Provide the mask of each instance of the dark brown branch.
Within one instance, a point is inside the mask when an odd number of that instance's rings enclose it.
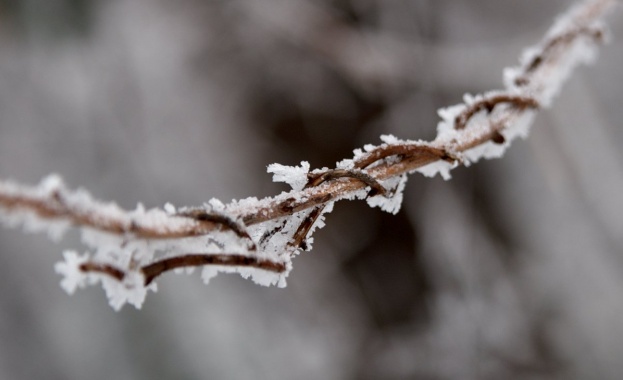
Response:
[[[186,254],[186,255],[167,258],[142,267],[141,270],[145,277],[145,286],[149,285],[154,279],[165,272],[179,268],[190,267],[198,267],[208,265],[216,265],[242,267],[251,267],[277,273],[282,273],[287,269],[285,264],[255,257],[236,254],[235,255],[223,254]]]
[[[242,267],[251,267],[277,273],[282,273],[287,269],[285,264],[255,257],[236,254],[232,255],[226,254],[187,254],[185,255],[168,258],[160,260],[142,267],[140,270],[144,276],[144,285],[147,286],[157,277],[164,273],[175,269],[189,267],[199,267],[207,265],[216,265]],[[110,276],[121,282],[124,280],[126,273],[121,269],[112,265],[93,262],[87,262],[80,265],[79,269],[84,272],[89,272],[102,274]]]
[[[232,231],[242,238],[246,239],[250,242],[252,250],[255,250],[255,244],[250,236],[244,227],[232,218],[226,215],[215,212],[208,212],[207,210],[199,208],[190,208],[192,209],[185,210],[176,214],[178,216],[191,218],[200,222],[209,222],[214,223]]]
[[[326,205],[321,205],[311,210],[311,211],[303,221],[292,237],[292,241],[289,245],[296,248],[300,248],[304,250],[307,250],[306,238],[317,219],[321,216],[324,209]]]
[[[486,110],[490,114],[497,104],[509,104],[519,110],[532,109],[539,109],[539,103],[533,98],[524,96],[505,94],[494,95],[480,100],[472,104],[468,107],[455,118],[455,129],[460,130],[464,129],[471,118],[477,113],[482,110]]]
[[[505,137],[498,131],[493,131],[492,138],[491,136],[491,141],[495,143],[496,144],[504,144],[506,141]]]
[[[82,272],[90,272],[104,274],[112,277],[121,282],[125,279],[125,272],[122,270],[112,265],[92,262],[87,262],[80,265],[79,268]]]

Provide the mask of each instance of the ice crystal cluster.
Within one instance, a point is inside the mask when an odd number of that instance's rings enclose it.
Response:
[[[213,199],[200,207],[177,208],[168,203],[161,209],[146,209],[140,204],[132,211],[123,210],[113,203],[95,201],[86,190],[69,190],[58,176],[51,175],[32,188],[9,181],[0,181],[0,218],[9,227],[22,226],[27,233],[45,231],[54,240],[58,240],[71,225],[80,228],[82,241],[88,250],[82,253],[68,249],[54,269],[62,276],[61,287],[70,294],[87,285],[101,283],[112,307],[118,311],[127,302],[140,309],[148,290],[156,291],[155,277],[167,271],[189,273],[201,266],[201,276],[206,283],[220,272],[233,272],[264,286],[275,285],[283,287],[292,268],[292,259],[302,251],[312,249],[314,231],[325,226],[325,217],[339,200],[365,199],[369,205],[394,214],[399,211],[408,174],[418,172],[429,177],[438,175],[450,180],[450,171],[460,165],[468,166],[483,158],[500,158],[514,139],[526,136],[537,109],[549,106],[573,68],[579,64],[592,62],[596,58],[597,42],[603,41],[604,29],[599,21],[612,1],[592,0],[580,4],[558,19],[541,43],[526,50],[521,57],[519,66],[506,69],[504,75],[505,89],[477,95],[465,95],[461,104],[440,109],[437,138],[431,142],[405,140],[389,135],[381,136],[382,143],[355,150],[352,158],[338,162],[335,169],[311,169],[308,161],[296,166],[272,164],[267,167],[274,181],[288,184],[292,189],[273,197],[259,199],[252,197],[227,203]]]

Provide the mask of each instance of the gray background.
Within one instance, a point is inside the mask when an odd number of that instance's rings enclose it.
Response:
[[[108,306],[101,288],[82,289],[70,298],[60,289],[53,266],[65,248],[83,249],[74,231],[60,244],[15,230],[0,229],[0,379],[537,379],[617,379],[623,371],[623,157],[621,150],[623,35],[620,12],[611,17],[614,42],[603,49],[597,65],[577,71],[551,109],[539,114],[528,141],[517,141],[504,158],[454,170],[452,181],[411,176],[400,215],[392,216],[358,202],[341,202],[316,237],[315,249],[296,258],[287,289],[263,288],[233,275],[220,275],[205,287],[197,276],[166,275],[159,280],[159,293],[149,295],[141,312],[127,306],[117,314]],[[331,166],[365,143],[377,143],[379,134],[392,133],[400,137],[432,139],[435,135],[436,108],[460,102],[463,93],[501,88],[502,68],[516,64],[521,48],[536,42],[570,1],[534,0],[477,0],[466,2],[443,0],[267,0],[193,1],[123,0],[101,1],[43,0],[1,1],[0,6],[0,176],[34,184],[51,171],[60,173],[72,187],[84,186],[100,199],[118,201],[123,207],[201,204],[214,196],[222,200],[276,194],[286,187],[272,183],[264,168],[272,162],[293,165],[307,159],[313,167]]]

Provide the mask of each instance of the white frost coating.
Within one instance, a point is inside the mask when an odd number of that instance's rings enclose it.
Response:
[[[205,266],[204,268],[203,266],[201,273],[201,277],[205,285],[209,284],[210,280],[218,275],[219,271],[219,267],[215,266]]]
[[[478,112],[471,117],[465,128],[461,133],[466,138],[473,138],[490,132],[492,124],[496,124],[497,114],[503,114],[506,110],[506,104],[500,104],[495,107],[492,113],[488,113],[484,110]],[[463,152],[463,163],[467,166],[478,161],[482,158],[489,159],[502,157],[506,149],[510,144],[506,140],[503,144],[499,144],[489,141],[487,141],[473,148]]]
[[[597,49],[594,43],[587,41],[588,36],[575,39],[572,43],[570,47],[566,49],[566,58],[556,65],[556,70],[543,70],[534,76],[533,82],[537,85],[530,85],[530,90],[538,100],[542,107],[546,108],[550,107],[555,96],[557,96],[563,84],[568,78],[575,67],[581,64],[589,64],[594,62],[597,56]],[[506,84],[511,90],[516,88],[514,81],[521,70],[515,68],[510,68],[505,70],[504,75]],[[532,48],[524,53],[528,58],[534,55]]]
[[[568,78],[572,70],[580,64],[589,64],[594,62],[598,52],[597,45],[594,41],[595,36],[591,35],[591,31],[599,31],[604,42],[608,42],[609,36],[606,27],[598,20],[585,25],[577,23],[585,18],[586,4],[580,3],[559,17],[554,24],[548,31],[545,39],[536,45],[525,49],[520,58],[520,66],[504,69],[504,82],[507,89],[523,91],[536,97],[542,107],[549,107],[553,99],[559,92],[563,84]],[[555,64],[548,67],[547,63],[540,64],[543,68],[531,80],[527,88],[518,87],[515,82],[536,57],[547,60],[551,57],[557,60]],[[570,33],[579,33],[576,37],[561,42],[549,47],[544,56],[540,56],[550,42],[559,37],[567,35]]]
[[[450,171],[458,166],[458,163],[451,163],[441,160],[433,162],[415,170],[425,176],[430,178],[434,177],[438,174],[445,180],[450,180],[451,176]]]
[[[79,269],[80,264],[90,259],[89,255],[78,256],[74,253],[66,253],[66,263],[57,264],[57,272],[63,275],[62,286],[67,292],[73,292],[78,287],[82,287],[87,283],[101,282],[111,305],[115,310],[119,310],[125,303],[129,303],[140,309],[148,289],[156,290],[155,282],[146,289],[143,285],[144,278],[141,272],[135,269],[159,259],[190,253],[249,254],[249,245],[254,245],[246,239],[242,239],[231,230],[215,231],[208,236],[178,239],[137,239],[132,236],[115,235],[89,228],[82,228],[81,235],[83,243],[96,251],[92,257],[95,262],[109,264],[127,273],[122,282],[105,274],[97,273],[82,273]],[[135,210],[125,213],[114,204],[104,204],[93,201],[87,192],[80,191],[75,193],[63,193],[65,202],[73,208],[96,209],[96,214],[104,217],[113,217],[121,223],[131,223],[138,220],[143,225],[158,229],[161,225],[163,230],[170,226],[171,220],[187,222],[182,218],[171,218],[171,214],[175,212],[173,205],[167,205],[165,210],[152,209],[147,211],[143,205],[138,204]],[[284,284],[284,278],[277,274],[253,268],[241,272],[236,268],[223,266],[215,268],[212,272],[238,272],[245,277],[250,277],[261,285]],[[224,204],[216,199],[212,199],[204,206],[210,210],[226,214]],[[45,220],[37,219],[33,215],[34,222],[26,222],[26,227],[31,229],[51,225]],[[47,180],[46,188],[57,192],[60,182]],[[204,273],[204,279],[208,278],[208,273]]]
[[[11,228],[16,228],[21,226],[26,233],[40,233],[45,232],[52,241],[59,242],[70,228],[71,227],[71,223],[65,220],[43,220],[34,213],[27,211],[13,211],[10,213],[0,213],[0,222]]]
[[[132,305],[139,310],[144,302],[148,290],[157,291],[157,284],[153,283],[146,287],[144,285],[144,277],[141,272],[133,271],[128,271],[121,282],[106,275],[90,274],[101,281],[110,305],[115,311],[119,311],[127,302]]]
[[[451,106],[438,109],[437,113],[442,120],[438,123],[437,128],[437,136],[435,141],[450,141],[457,136],[457,132],[455,128],[455,118],[467,107],[463,104],[459,104]]]
[[[395,145],[400,143],[403,142],[403,141],[399,139],[395,136],[391,134],[385,134],[380,136],[381,141],[389,145]]]
[[[423,146],[433,146],[444,147],[450,141],[458,139],[461,135],[454,129],[454,121],[456,117],[461,111],[465,109],[465,105],[460,105],[439,109],[438,112],[442,118],[438,125],[438,136],[433,144],[420,140],[401,140],[392,135],[382,135],[381,138],[387,145],[412,144],[419,144]],[[458,166],[459,163],[455,161],[451,163],[443,160],[439,160],[416,169],[410,172],[418,172],[427,177],[433,177],[438,174],[445,180],[451,179],[450,171]],[[460,155],[455,153],[456,157]],[[401,193],[399,198],[402,199]]]
[[[354,160],[352,159],[345,159],[338,162],[337,161],[336,167],[337,169],[350,170],[354,169]],[[358,157],[358,152],[360,157],[363,153],[360,149],[356,149],[355,151],[354,149],[355,157]]]
[[[246,279],[250,279],[255,283],[262,286],[272,286],[281,284],[285,284],[285,280],[290,270],[289,268],[283,273],[278,273],[250,267],[239,267],[219,265],[210,265],[202,268],[201,277],[204,283],[207,284],[220,273],[229,273],[231,274],[236,273]],[[287,266],[291,269],[291,264]]]
[[[519,138],[526,138],[529,132],[530,127],[534,118],[535,112],[529,110],[523,112],[516,118],[514,122],[503,129],[500,132],[504,138],[504,143],[500,144],[488,141],[464,152],[462,156],[464,165],[468,166],[479,161],[481,159],[492,159],[502,157],[506,150],[511,144],[512,140]]]
[[[141,241],[131,241],[125,242],[123,237],[103,232],[88,228],[81,229],[81,241],[87,246],[95,250],[94,259],[116,265],[122,268],[128,267],[137,249],[136,245],[146,245]],[[150,256],[142,259],[143,263],[150,259]],[[144,248],[141,253],[146,253]],[[140,253],[137,257],[141,257]],[[150,253],[153,257],[153,252]]]
[[[532,110],[528,110],[523,112],[519,118],[513,124],[501,131],[501,132],[505,139],[509,142],[517,138],[527,139],[531,126],[536,115],[536,112]]]
[[[360,148],[357,148],[353,150],[353,158],[348,159],[344,159],[336,163],[336,169],[353,170],[355,167],[355,161],[359,159],[363,156],[368,152],[364,152],[364,150]]]
[[[235,267],[235,272],[239,273],[242,278],[248,279],[250,278],[253,282],[259,285],[268,287],[278,285],[284,288],[287,275],[281,273],[277,273],[268,271],[260,270],[254,268],[244,267]],[[285,272],[288,273],[289,269]]]
[[[548,76],[546,77],[549,81],[549,83],[544,85],[545,88],[539,98],[540,103],[545,107],[550,107],[553,99],[559,93],[563,83],[566,81],[575,67],[581,64],[591,64],[596,60],[597,54],[597,49],[595,45],[586,41],[585,39],[578,39],[573,45],[572,49],[569,50],[569,59],[563,62],[564,64],[560,66],[558,70],[550,70]]]
[[[196,269],[196,267],[185,267],[181,268],[177,268],[173,270],[173,273],[178,274],[183,274],[190,275],[194,273]]]
[[[273,173],[273,182],[283,182],[289,184],[293,190],[298,191],[302,190],[308,182],[307,174],[309,173],[310,165],[308,161],[302,161],[300,166],[288,166],[275,163],[268,166],[267,171],[269,173]]]
[[[277,273],[261,270],[255,268],[226,266],[212,265],[214,266],[206,266],[202,269],[201,276],[204,283],[208,284],[212,278],[216,277],[220,273],[236,273],[246,279],[250,279],[256,284],[264,286],[269,286],[276,285],[280,280],[281,275]]]
[[[61,177],[56,173],[52,173],[42,179],[39,186],[40,191],[44,194],[51,194],[52,192],[61,190],[65,188],[64,183]]]
[[[74,251],[68,250],[63,252],[64,261],[58,262],[54,265],[55,272],[63,276],[60,285],[69,295],[73,294],[77,288],[83,288],[87,285],[88,275],[83,272],[78,268],[90,259],[88,253],[81,255]]]
[[[391,178],[385,181],[381,181],[381,185],[388,190],[389,196],[378,195],[366,198],[367,204],[371,207],[378,207],[383,211],[396,215],[400,210],[403,198],[403,191],[406,185],[408,175],[404,174],[403,175]]]
[[[312,236],[315,231],[322,228],[326,225],[325,220],[327,214],[333,211],[334,206],[335,202],[328,202],[323,209],[321,214],[314,223],[309,231],[307,235],[307,247],[306,251],[310,251],[313,247],[314,238]]]
[[[363,148],[365,150],[363,151],[369,152],[375,149],[376,147],[375,145],[371,144],[365,144]]]
[[[166,203],[164,206],[164,210],[170,215],[172,215],[176,213],[176,208],[173,204],[169,203]]]
[[[55,271],[64,277],[61,281],[61,287],[70,295],[74,293],[77,288],[84,288],[87,284],[91,285],[101,281],[103,287],[109,300],[110,305],[118,312],[125,303],[130,303],[138,309],[140,309],[143,303],[148,290],[157,291],[157,285],[153,283],[146,287],[144,285],[144,277],[142,273],[137,271],[126,271],[123,281],[119,281],[105,274],[91,272],[85,273],[79,269],[81,265],[89,261],[91,258],[89,252],[79,256],[75,251],[65,251],[63,254],[64,260],[55,264]]]
[[[215,211],[222,211],[225,209],[225,205],[223,202],[216,198],[211,198],[207,203],[208,210],[209,209]]]
[[[488,141],[478,146],[464,152],[464,164],[468,166],[479,161],[481,158],[488,159],[498,158],[502,157],[506,149],[509,145],[508,143],[500,144],[495,143]]]

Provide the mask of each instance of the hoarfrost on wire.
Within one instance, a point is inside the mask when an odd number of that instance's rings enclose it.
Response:
[[[157,291],[156,282],[145,285],[145,275],[141,268],[160,260],[192,254],[241,255],[284,265],[285,270],[279,273],[252,267],[220,265],[207,265],[202,268],[201,277],[206,284],[219,273],[236,273],[259,284],[285,286],[287,277],[292,269],[291,259],[303,249],[310,250],[313,243],[313,233],[324,226],[326,215],[332,211],[335,201],[365,199],[368,205],[396,215],[401,206],[407,175],[402,174],[377,181],[387,191],[383,194],[371,195],[368,188],[335,195],[320,208],[320,216],[310,220],[313,208],[249,225],[243,223],[241,209],[251,213],[260,209],[261,200],[251,197],[226,204],[213,198],[201,208],[177,208],[168,202],[162,209],[146,209],[140,202],[134,211],[125,211],[115,204],[96,201],[85,189],[68,190],[59,176],[54,174],[44,178],[37,187],[24,187],[10,181],[0,181],[0,196],[9,199],[29,199],[31,203],[44,204],[50,208],[16,207],[9,201],[0,206],[0,221],[11,227],[22,226],[26,232],[47,232],[51,240],[59,240],[73,223],[64,217],[66,210],[117,225],[123,231],[133,231],[131,227],[138,224],[158,234],[195,223],[194,219],[180,216],[189,211],[206,211],[229,221],[228,228],[212,230],[209,234],[179,238],[145,238],[126,232],[118,234],[81,226],[81,241],[94,252],[81,254],[70,250],[63,252],[63,260],[55,265],[55,271],[62,276],[61,288],[69,294],[88,285],[101,283],[112,307],[118,311],[127,302],[140,309],[148,290]],[[366,144],[362,149],[354,150],[353,158],[339,161],[335,168],[350,171],[366,170],[382,163],[391,164],[399,160],[396,156],[382,158],[365,169],[357,169],[355,164],[376,149],[402,145],[435,149],[445,152],[452,160],[440,159],[411,171],[432,177],[438,174],[446,180],[450,179],[450,171],[461,164],[467,166],[480,160],[501,157],[514,139],[526,137],[535,115],[535,110],[514,106],[506,101],[486,103],[496,97],[516,97],[533,100],[541,107],[548,107],[573,69],[579,64],[594,62],[597,52],[595,38],[603,38],[605,30],[598,22],[582,23],[582,13],[587,11],[582,3],[556,21],[542,42],[525,50],[521,56],[519,66],[504,69],[505,89],[476,95],[465,94],[461,104],[439,109],[440,120],[437,126],[437,138],[431,142],[402,140],[392,135],[381,135],[381,145]],[[268,201],[291,197],[298,201],[309,180],[309,175],[327,172],[327,168],[310,171],[310,164],[304,160],[299,166],[288,166],[275,163],[268,166],[267,171],[273,174],[273,181],[289,184],[292,189]],[[84,271],[80,269],[93,260],[101,266],[117,267],[121,274],[115,277],[102,271]],[[305,222],[311,223],[300,247],[292,245],[292,239]],[[192,273],[194,267],[174,269],[176,273]],[[462,115],[469,115],[461,126],[457,125]],[[492,130],[502,137],[491,141]],[[519,79],[530,72],[530,80],[526,82]],[[48,212],[57,212],[57,216],[45,218]],[[534,62],[540,62],[539,70],[533,70]],[[561,38],[576,33],[575,38]],[[557,61],[548,66],[549,58]]]

